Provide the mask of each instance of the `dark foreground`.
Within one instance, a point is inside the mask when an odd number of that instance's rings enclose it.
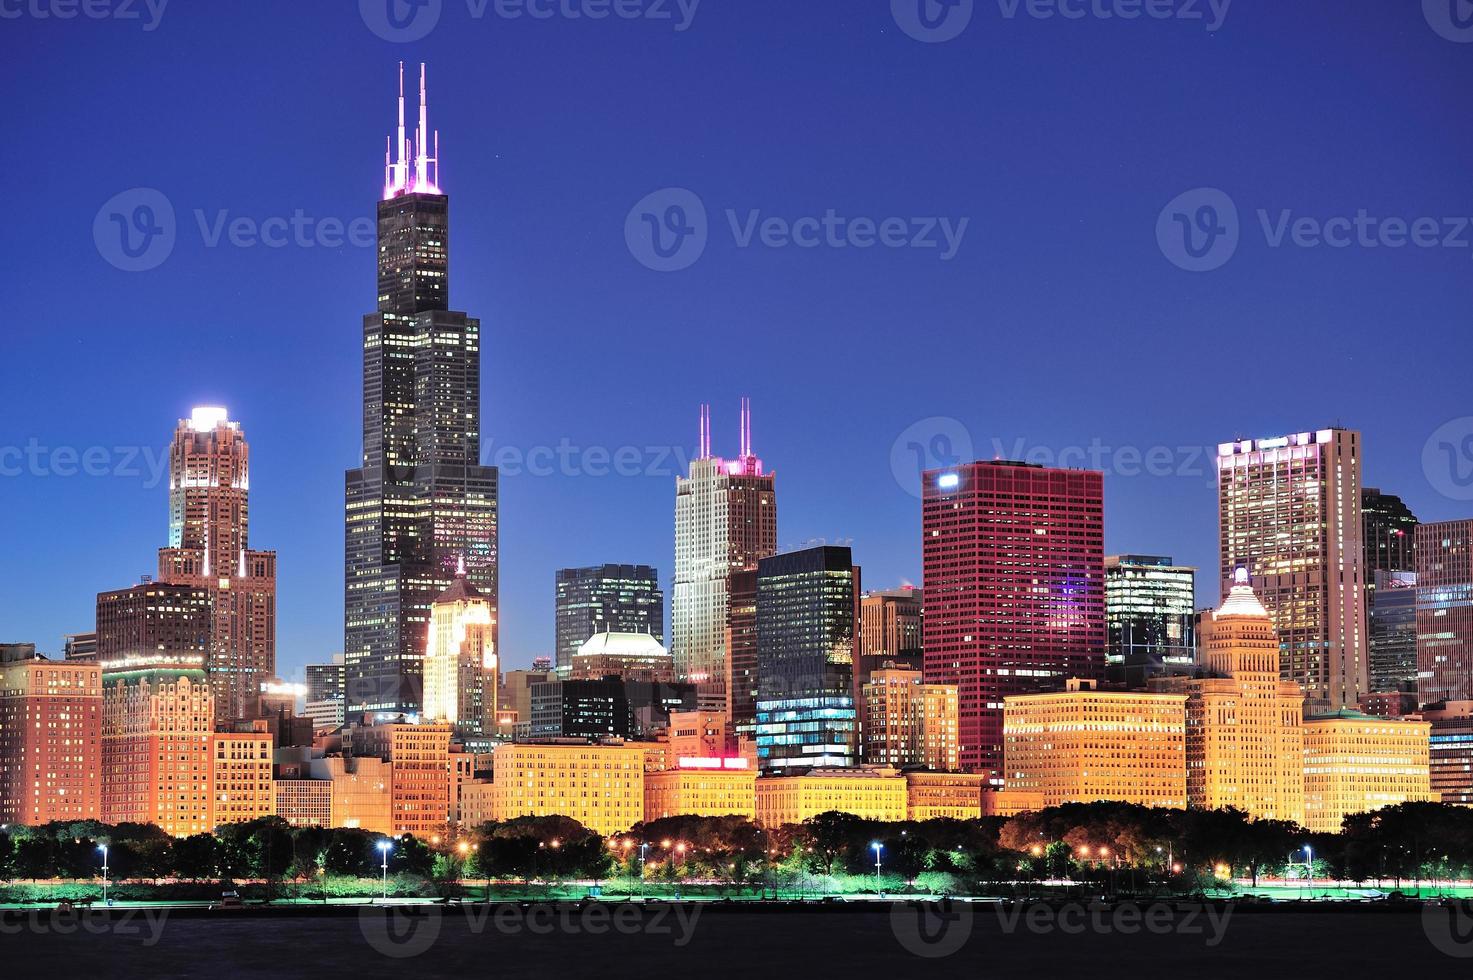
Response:
[[[506,905],[461,907],[291,909],[16,912],[0,914],[0,964],[12,977],[310,977],[396,975],[551,979],[560,976],[692,976],[900,978],[930,973],[989,977],[1211,977],[1392,975],[1425,969],[1466,969],[1473,954],[1473,915],[1460,909],[1380,906],[1247,907],[1190,903],[1004,906],[987,904],[790,906],[650,905]]]

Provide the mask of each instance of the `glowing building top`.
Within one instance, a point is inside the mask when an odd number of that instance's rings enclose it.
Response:
[[[1270,618],[1268,613],[1251,586],[1247,569],[1241,567],[1235,570],[1234,583],[1225,599],[1215,615],[1219,617],[1232,616],[1248,616],[1266,620]]]
[[[752,445],[750,398],[742,397],[740,412],[739,454],[736,459],[728,460],[713,456],[709,405],[701,405],[699,440],[697,458],[703,460],[714,460],[719,470],[730,476],[763,476],[763,461],[755,455]]]
[[[427,94],[425,65],[421,62],[418,124],[412,141],[406,134],[403,62],[399,67],[399,84],[397,136],[386,136],[384,201],[406,193],[442,194],[439,185],[438,131],[429,130],[427,120]]]

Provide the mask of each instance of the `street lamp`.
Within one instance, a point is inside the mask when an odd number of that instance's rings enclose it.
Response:
[[[103,894],[102,894],[104,905],[108,905],[108,900],[107,896],[109,867],[108,860],[109,849],[107,844],[102,844],[98,846],[102,856]]]
[[[876,866],[876,889],[877,897],[882,895],[881,888],[881,861],[883,846],[880,842],[873,842],[872,847],[875,854]]]
[[[1311,897],[1313,897],[1313,861],[1311,844],[1305,844],[1304,849],[1306,857],[1306,876]]]
[[[388,883],[387,879],[388,869],[388,857],[389,853],[392,849],[392,845],[389,841],[385,840],[379,842],[377,846],[382,856],[383,890],[383,898],[387,902],[388,894]]]

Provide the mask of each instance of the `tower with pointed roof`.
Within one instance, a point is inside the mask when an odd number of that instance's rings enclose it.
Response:
[[[377,309],[363,320],[363,436],[361,465],[347,472],[345,482],[345,689],[348,715],[421,711],[423,699],[422,680],[432,603],[455,582],[457,562],[464,561],[466,584],[477,589],[491,607],[491,642],[494,649],[498,584],[498,475],[495,468],[481,465],[480,320],[449,308],[448,199],[441,186],[437,135],[429,128],[425,71],[421,64],[418,122],[412,139],[406,135],[402,64],[399,82],[397,149],[393,138],[386,157],[383,193],[378,205]]]
[[[490,599],[470,583],[461,564],[451,585],[436,598],[432,606],[423,668],[424,690],[423,719],[430,722],[449,722],[462,735],[484,735],[493,730],[499,672],[494,637],[496,624]]]

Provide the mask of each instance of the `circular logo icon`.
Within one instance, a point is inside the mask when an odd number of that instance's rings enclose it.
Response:
[[[386,41],[404,43],[417,41],[428,35],[437,25],[443,9],[443,0],[359,0],[359,9],[361,18],[370,31]]]
[[[148,271],[162,264],[172,252],[176,241],[176,220],[172,204],[164,194],[154,188],[134,188],[115,195],[102,205],[94,219],[93,230],[94,242],[101,257],[116,268],[129,272]]]
[[[441,912],[437,907],[411,906],[399,906],[383,907],[365,906],[359,916],[360,930],[370,947],[382,955],[394,959],[405,959],[418,956],[429,950],[437,941],[441,927]]]
[[[914,39],[927,43],[939,43],[955,39],[968,27],[974,12],[974,0],[891,0],[892,16],[901,30]]]
[[[973,445],[970,433],[960,421],[949,417],[929,417],[910,425],[894,440],[890,453],[890,466],[897,485],[916,498],[923,497],[922,477],[925,471],[957,466],[973,459]]]
[[[1428,23],[1437,34],[1445,39],[1458,43],[1473,43],[1473,0],[1422,0],[1423,13]]]
[[[1424,931],[1432,945],[1440,952],[1450,957],[1464,959],[1473,958],[1473,907],[1466,900],[1444,904],[1427,904],[1423,906],[1422,919]]]
[[[685,188],[665,188],[646,195],[627,214],[624,230],[626,245],[634,258],[649,269],[660,272],[672,272],[687,268],[696,262],[704,252],[708,238],[707,213],[699,196]]]
[[[1424,472],[1433,488],[1446,497],[1459,501],[1473,500],[1473,415],[1450,420],[1435,430],[1424,445],[1422,459]]]
[[[1235,204],[1227,194],[1219,189],[1205,187],[1184,192],[1172,200],[1160,213],[1156,226],[1157,242],[1164,256],[1181,269],[1193,272],[1206,272],[1220,268],[1232,258],[1238,247],[1240,235],[1239,215]]]
[[[973,928],[973,911],[970,903],[955,902],[947,897],[938,902],[893,903],[890,916],[892,931],[900,944],[906,951],[916,956],[929,959],[943,958],[958,952],[970,938]]]

